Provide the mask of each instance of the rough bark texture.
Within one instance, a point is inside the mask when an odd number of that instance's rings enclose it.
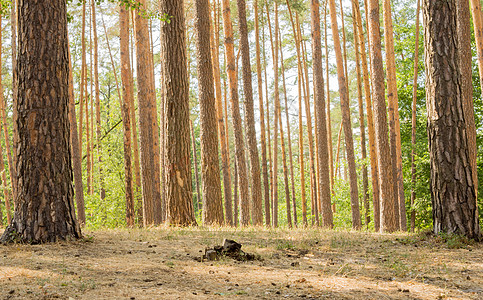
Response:
[[[256,59],[257,74],[258,92],[259,100],[260,122],[261,146],[262,171],[264,191],[264,198],[266,203],[270,196],[270,191],[268,174],[267,157],[265,125],[264,107],[262,77],[262,72],[260,52],[259,31],[259,26],[258,1],[254,1],[255,25],[255,37]]]
[[[20,1],[18,6],[19,18],[19,54],[17,62],[18,77],[17,128],[19,136],[17,173],[19,177],[17,204],[13,221],[5,231],[0,242],[19,241],[30,243],[52,242],[62,239],[82,237],[75,215],[70,146],[68,111],[69,95],[69,67],[66,8],[65,0],[46,0],[41,2],[35,1]]]
[[[202,219],[204,224],[209,225],[222,225],[224,221],[220,179],[218,142],[213,71],[211,56],[210,39],[211,35],[210,30],[210,8],[208,0],[195,0],[195,19],[197,54],[197,63],[200,111],[201,131],[201,157],[203,200],[203,212]]]
[[[423,1],[423,15],[425,27],[425,61],[427,73],[426,84],[428,123],[428,134],[431,165],[431,189],[433,208],[433,229],[436,234],[441,232],[462,234],[470,238],[480,239],[478,212],[475,200],[476,196],[472,174],[472,167],[470,160],[468,137],[466,129],[462,88],[462,73],[460,67],[459,51],[457,33],[457,17],[456,0],[446,1]]]
[[[240,193],[240,223],[243,227],[249,225],[250,221],[250,210],[248,180],[248,175],[245,152],[244,137],[242,129],[242,120],[240,115],[237,82],[237,78],[235,64],[234,41],[229,0],[224,0],[222,1],[225,38],[225,42],[227,65],[227,69],[229,85],[229,96],[231,107],[231,112],[235,138],[235,146],[236,160]]]
[[[127,10],[121,5],[120,8],[120,18],[119,22],[120,32],[120,42],[122,93],[122,117],[123,123],[124,157],[125,194],[126,200],[126,221],[128,226],[134,226],[135,216],[135,210],[133,188],[132,163],[131,160],[131,128],[130,107],[130,103],[133,102],[133,90],[132,83],[130,79],[130,68],[129,45],[129,15]]]
[[[240,40],[240,44],[242,60],[242,71],[244,90],[244,100],[247,143],[251,165],[250,171],[251,179],[251,213],[253,225],[263,225],[262,202],[261,176],[256,134],[255,127],[255,121],[253,99],[252,81],[250,53],[248,38],[248,30],[246,14],[246,5],[245,0],[237,0],[239,22]]]
[[[153,66],[152,66],[147,19],[142,15],[142,11],[146,6],[146,0],[140,0],[141,8],[137,10],[135,21],[135,29],[137,64],[138,102],[140,131],[141,173],[143,208],[143,220],[145,226],[154,225],[161,223],[161,203],[160,186],[156,184],[156,177],[160,177],[159,170],[159,162],[155,160],[155,153],[159,148],[155,146],[156,132],[154,122],[157,128],[157,116],[153,113],[156,103],[154,85],[154,81],[151,75]],[[189,154],[187,154],[187,161],[189,166]]]
[[[361,229],[361,224],[358,196],[357,176],[356,171],[354,149],[352,134],[352,130],[350,114],[349,101],[346,79],[344,75],[344,68],[340,45],[339,35],[336,15],[335,0],[329,0],[329,7],[331,18],[331,25],[333,33],[335,51],[336,55],[338,80],[339,84],[339,91],[341,99],[341,106],[342,118],[345,140],[350,181],[351,206],[352,216],[352,224],[354,229]]]
[[[387,81],[388,89],[388,104],[389,104],[391,147],[393,163],[393,176],[395,179],[395,199],[394,203],[396,211],[396,220],[400,230],[405,232],[407,229],[407,223],[402,168],[402,158],[400,134],[398,103],[395,56],[394,49],[394,39],[391,10],[391,4],[390,0],[384,0],[384,26],[385,40]]]
[[[169,22],[162,23],[161,30],[161,49],[165,78],[165,152],[167,210],[168,222],[173,225],[187,226],[196,224],[192,200],[192,185],[190,161],[189,114],[189,90],[187,68],[184,13],[184,1],[176,0],[160,0],[160,13],[171,17]]]
[[[318,174],[320,186],[319,191],[319,198],[321,202],[322,225],[329,228],[333,227],[333,219],[331,205],[330,178],[328,147],[327,142],[327,134],[326,113],[324,87],[324,79],[323,75],[321,42],[319,0],[311,0],[311,15],[312,37],[313,54],[314,76],[314,99],[316,107],[317,124],[316,128],[317,142],[317,151],[319,163],[318,166]]]
[[[391,178],[393,178],[392,166],[388,136],[388,131],[387,114],[385,98],[384,74],[382,57],[380,31],[379,12],[379,4],[377,0],[369,0],[369,31],[370,39],[371,74],[374,105],[374,116],[376,143],[378,163],[379,186],[380,196],[381,214],[380,231],[385,231],[392,232],[398,229],[396,222],[396,212],[394,209],[394,189]]]

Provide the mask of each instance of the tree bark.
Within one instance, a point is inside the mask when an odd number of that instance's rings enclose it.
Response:
[[[163,73],[165,77],[165,137],[166,187],[168,224],[185,226],[196,224],[192,200],[192,184],[189,154],[190,149],[189,126],[189,87],[187,70],[185,30],[183,1],[175,0],[160,0],[160,14],[170,16],[170,21],[162,23],[161,30],[161,49],[163,65]]]
[[[367,229],[370,221],[369,211],[370,209],[369,201],[368,180],[368,173],[366,161],[366,155],[367,157],[366,148],[365,126],[364,111],[363,103],[362,86],[362,73],[360,63],[360,56],[359,45],[360,47],[359,35],[357,27],[355,20],[353,20],[355,49],[356,65],[357,86],[358,100],[359,113],[359,117],[361,140],[361,157],[363,162],[362,167],[363,199],[365,223]]]
[[[239,105],[237,79],[235,65],[234,42],[230,6],[228,0],[223,0],[222,2],[225,36],[225,44],[227,63],[227,69],[229,85],[229,95],[231,107],[232,120],[234,129],[235,141],[236,164],[237,164],[238,177],[240,192],[240,222],[242,226],[247,226],[250,222],[250,216],[248,180],[248,174],[246,164],[244,138],[242,128],[242,122],[239,109]]]
[[[132,174],[131,149],[131,126],[135,128],[135,124],[131,124],[130,111],[130,105],[133,101],[133,88],[131,78],[131,73],[129,51],[129,13],[121,3],[120,8],[120,15],[119,19],[120,35],[121,76],[122,84],[122,106],[121,104],[123,125],[124,165],[126,208],[126,222],[129,227],[135,226],[135,209]],[[100,125],[98,128],[98,134],[100,134]],[[100,141],[98,135],[98,144]]]
[[[18,8],[19,18],[19,53],[17,62],[18,80],[17,110],[18,116],[16,125],[19,136],[17,174],[19,175],[17,204],[13,220],[0,239],[1,242],[19,241],[29,243],[53,242],[59,240],[81,237],[80,227],[75,216],[69,136],[68,104],[69,100],[69,62],[67,28],[67,11],[65,1],[55,0],[47,0],[40,2],[20,2]],[[33,65],[31,61],[40,61]]]
[[[270,196],[270,191],[268,174],[267,157],[266,143],[265,122],[264,106],[263,91],[262,72],[260,50],[259,24],[258,1],[254,1],[253,4],[254,8],[255,20],[255,39],[256,57],[257,77],[257,81],[259,102],[260,120],[261,148],[262,168],[264,192],[265,206]]]
[[[341,106],[342,118],[345,140],[347,154],[347,158],[350,180],[351,207],[352,215],[352,225],[354,229],[361,229],[361,223],[358,196],[357,176],[356,171],[354,149],[352,134],[352,130],[349,103],[349,97],[347,87],[346,78],[344,75],[344,68],[340,45],[339,35],[337,21],[335,4],[335,0],[329,0],[329,7],[331,19],[331,24],[333,35],[337,66],[337,70],[339,87],[339,92],[341,100]]]
[[[371,71],[374,105],[374,112],[375,130],[378,165],[379,184],[381,211],[380,231],[385,232],[392,232],[398,229],[396,222],[396,212],[394,209],[394,188],[391,181],[387,178],[393,178],[391,155],[388,137],[388,129],[386,104],[384,94],[384,74],[382,58],[379,16],[379,4],[377,0],[369,0],[369,20],[370,50],[372,73]]]
[[[371,178],[373,193],[373,203],[374,225],[376,232],[380,230],[380,195],[379,186],[378,163],[375,136],[375,132],[372,103],[371,98],[371,90],[369,73],[364,38],[364,34],[360,9],[358,1],[353,1],[353,8],[358,30],[357,31],[359,38],[361,59],[363,75],[364,89],[366,107],[369,143],[369,148],[371,167]],[[367,11],[367,4],[366,7],[366,13]]]
[[[431,164],[431,191],[433,207],[433,228],[435,235],[441,232],[461,234],[478,240],[480,237],[478,211],[475,199],[476,195],[472,174],[468,138],[466,131],[466,121],[464,111],[464,96],[462,90],[462,70],[460,64],[459,42],[457,38],[457,11],[456,0],[442,1],[423,1],[423,13],[425,28],[425,61],[427,73],[426,84],[428,123],[429,148]]]
[[[394,153],[392,156],[393,160],[393,170],[395,179],[395,196],[396,220],[400,230],[405,232],[407,229],[407,224],[405,200],[402,169],[402,156],[400,130],[399,119],[399,113],[397,89],[396,69],[394,49],[394,37],[391,10],[391,4],[390,0],[384,0],[384,27],[385,39],[386,61],[387,66],[386,69],[388,81],[388,99],[390,120],[391,140],[391,148]]]
[[[262,198],[260,164],[258,153],[253,102],[252,77],[251,71],[250,52],[248,38],[248,29],[246,15],[246,5],[245,0],[237,0],[239,22],[240,38],[240,44],[242,60],[242,71],[244,90],[245,117],[247,141],[251,165],[250,171],[251,179],[251,212],[253,225],[263,225],[262,202]]]
[[[202,170],[203,204],[203,212],[202,219],[204,224],[209,225],[223,225],[224,221],[219,166],[219,159],[216,114],[213,69],[210,42],[211,38],[210,27],[210,6],[208,0],[195,0],[195,18],[197,54],[197,65],[199,96],[201,131],[201,166]]]
[[[141,7],[136,10],[135,23],[136,52],[137,60],[138,104],[139,109],[141,153],[141,173],[143,208],[143,218],[144,226],[157,225],[161,223],[161,200],[160,187],[157,183],[156,177],[160,178],[159,166],[159,162],[154,159],[160,156],[154,153],[160,149],[156,145],[157,127],[158,127],[156,114],[153,114],[156,105],[154,81],[151,75],[153,66],[152,65],[147,21],[142,12],[146,7],[146,0],[139,0]],[[185,158],[189,166],[189,153]]]
[[[295,192],[295,182],[293,162],[291,135],[289,114],[288,113],[289,108],[288,105],[288,100],[286,84],[285,75],[285,69],[284,65],[282,41],[280,41],[280,53],[281,69],[283,85],[284,95],[285,113],[287,130],[288,156],[290,170],[292,199],[293,211],[293,222],[296,228],[298,223],[297,218],[297,210]],[[287,206],[291,205],[287,202]],[[287,208],[287,212],[289,212],[289,208]]]
[[[324,79],[323,74],[320,25],[320,9],[318,0],[311,0],[311,19],[312,35],[313,57],[314,79],[314,99],[316,107],[317,124],[316,128],[317,140],[317,152],[319,161],[318,168],[318,176],[320,184],[319,191],[319,198],[321,202],[322,226],[332,228],[333,226],[333,219],[331,205],[330,178],[328,146],[326,142],[328,139],[327,133],[326,114],[324,87]]]
[[[460,65],[462,69],[463,106],[466,123],[466,129],[468,136],[470,159],[473,171],[473,181],[474,183],[476,196],[478,196],[478,181],[477,166],[477,147],[474,104],[473,103],[472,65],[471,37],[470,18],[470,9],[468,1],[458,0],[457,3],[457,17],[458,35],[461,54],[460,57]]]
[[[229,226],[233,226],[232,198],[231,175],[229,161],[229,150],[226,141],[226,130],[224,121],[224,117],[222,99],[223,95],[222,94],[219,59],[219,8],[218,3],[213,3],[214,18],[213,16],[214,24],[214,33],[211,37],[212,42],[211,46],[212,52],[213,70],[215,82],[215,94],[216,110],[218,129],[218,135],[221,147],[222,167],[224,194],[225,220],[225,224]]]

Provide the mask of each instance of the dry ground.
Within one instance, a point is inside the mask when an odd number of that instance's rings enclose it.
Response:
[[[457,241],[444,242],[439,238],[404,234],[386,235],[362,232],[342,231],[268,229],[260,228],[233,229],[221,228],[199,228],[177,229],[163,228],[139,229],[127,229],[92,231],[84,230],[85,239],[81,241],[63,242],[47,245],[18,245],[0,246],[0,299],[232,299],[236,298],[259,299],[483,299],[483,244],[461,244]],[[260,255],[263,261],[237,262],[227,258],[210,262],[199,262],[194,259],[200,257],[205,248],[220,244],[224,238],[233,239],[243,244],[242,250]],[[450,249],[456,246],[463,246],[458,249]]]

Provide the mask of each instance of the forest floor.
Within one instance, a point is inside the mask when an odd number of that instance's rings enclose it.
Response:
[[[0,299],[224,299],[242,298],[247,299],[483,299],[483,244],[466,243],[457,238],[444,239],[439,237],[401,233],[392,235],[350,231],[329,231],[313,229],[301,230],[251,228],[239,229],[217,228],[173,228],[161,227],[148,229],[84,230],[84,240],[41,245],[0,245]],[[242,244],[242,251],[259,255],[261,260],[241,262],[226,258],[214,261],[199,261],[205,249],[222,244],[224,238],[232,239]]]

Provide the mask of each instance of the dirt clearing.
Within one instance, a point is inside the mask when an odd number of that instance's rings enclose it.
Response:
[[[223,228],[192,228],[182,229],[162,227],[147,229],[127,229],[92,231],[83,230],[85,239],[81,241],[63,242],[47,245],[16,245],[0,246],[0,299],[231,299],[235,298],[254,299],[483,299],[483,244],[463,244],[444,242],[439,238],[404,234],[386,235],[362,232],[344,231],[266,229],[262,228],[231,229]],[[222,243],[225,238],[234,240],[242,244],[242,250],[260,256],[262,260],[238,261],[225,257],[215,261],[199,261],[206,249]],[[462,247],[457,250],[449,247]]]

